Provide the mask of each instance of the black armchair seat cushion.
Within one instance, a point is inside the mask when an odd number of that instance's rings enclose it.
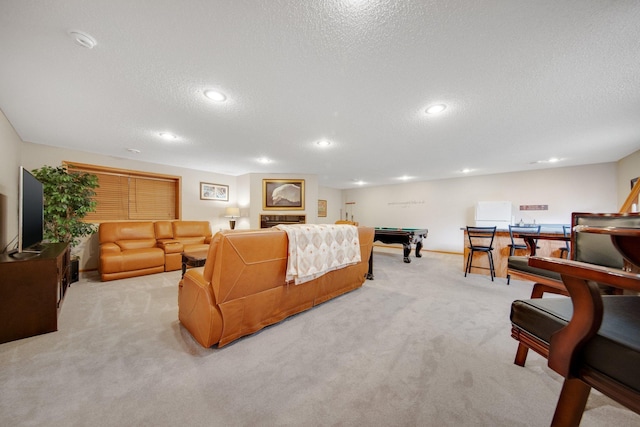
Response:
[[[602,325],[598,333],[586,346],[584,350],[584,363],[588,366],[635,390],[640,391],[640,296],[632,296],[628,295],[620,296],[607,295],[602,297],[604,306],[604,313]],[[573,311],[571,300],[567,297],[518,300],[512,303],[510,317],[513,326],[528,333],[549,344],[552,334],[566,325],[570,319]]]
[[[527,256],[510,256],[508,259],[508,269],[518,270],[525,273],[532,274],[543,277],[563,282],[559,273],[544,269],[532,267],[528,265],[529,257]]]

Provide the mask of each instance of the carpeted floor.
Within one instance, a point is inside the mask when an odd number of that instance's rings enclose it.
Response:
[[[512,300],[529,297],[531,284],[514,280],[508,287],[504,279],[475,275],[463,277],[461,256],[425,252],[423,258],[404,265],[398,251],[375,251],[375,281],[369,281],[361,288],[220,349],[200,347],[177,321],[177,287],[180,271],[103,283],[93,274],[72,285],[64,302],[57,332],[0,345],[0,426],[477,426],[549,426],[562,378],[546,367],[546,360],[532,353],[525,368],[513,365],[516,343],[510,336],[509,310]],[[640,426],[640,417],[593,391],[581,425],[586,426]]]

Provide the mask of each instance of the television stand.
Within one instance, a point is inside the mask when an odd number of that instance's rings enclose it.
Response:
[[[42,251],[36,251],[26,250],[28,251],[17,252],[19,251],[14,251],[9,253],[8,255],[12,258],[18,260],[23,260],[32,259],[37,257],[40,256],[40,255]]]
[[[0,343],[6,342],[41,334],[56,331],[59,312],[68,286],[70,282],[70,249],[68,243],[53,243],[43,245],[43,251],[39,254],[21,252],[18,258],[7,254],[0,255]],[[32,256],[25,259],[22,254]]]

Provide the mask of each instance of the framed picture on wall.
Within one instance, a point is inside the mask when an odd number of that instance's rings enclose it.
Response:
[[[225,185],[217,184],[210,183],[200,182],[200,200],[206,200],[229,201],[229,186]]]
[[[327,215],[327,200],[318,200],[318,217],[326,217]]]
[[[304,210],[305,196],[304,180],[288,179],[263,179],[263,210]]]

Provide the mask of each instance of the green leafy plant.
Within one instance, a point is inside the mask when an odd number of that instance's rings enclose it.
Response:
[[[88,236],[96,231],[96,225],[81,221],[89,213],[95,211],[97,203],[94,199],[95,193],[94,189],[99,187],[98,176],[88,173],[69,172],[62,166],[55,167],[44,166],[31,172],[43,184],[44,200],[44,239],[50,242],[70,242],[72,246],[78,243],[81,237]]]

